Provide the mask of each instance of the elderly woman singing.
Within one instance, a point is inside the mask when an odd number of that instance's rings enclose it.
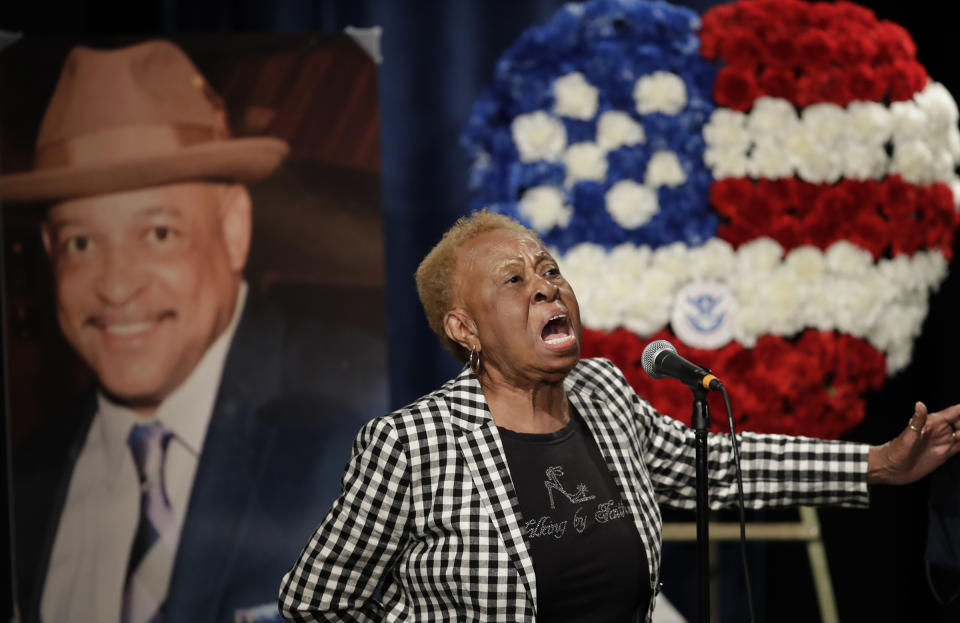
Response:
[[[451,353],[468,364],[456,378],[410,405],[367,424],[356,439],[340,495],[281,585],[280,610],[290,620],[379,621],[650,621],[659,584],[661,519],[657,504],[695,507],[694,431],[656,411],[628,385],[620,371],[608,360],[579,358],[581,327],[576,296],[536,234],[503,215],[480,212],[458,220],[417,269],[417,288],[430,324]],[[868,502],[868,484],[904,484],[924,476],[960,449],[952,430],[960,418],[960,405],[932,414],[919,402],[904,432],[883,446],[747,433],[739,435],[746,503],[753,508],[804,504],[862,506]],[[735,478],[729,436],[709,436],[710,504],[714,508],[736,504]]]

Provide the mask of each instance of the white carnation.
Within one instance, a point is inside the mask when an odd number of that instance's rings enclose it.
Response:
[[[768,330],[783,335],[790,335],[799,331],[802,327],[798,313],[801,307],[801,291],[792,272],[778,269],[772,279],[766,283],[761,300],[767,314]]]
[[[581,142],[570,146],[563,155],[563,159],[566,169],[566,175],[565,184],[570,185],[581,180],[588,180],[601,181],[605,179],[608,165],[605,152],[595,143]]]
[[[908,365],[909,365],[912,354],[912,342],[904,346],[892,347],[886,350],[885,356],[886,372],[888,376],[892,376],[896,374]]]
[[[735,267],[735,252],[729,243],[719,238],[711,238],[704,244],[691,250],[688,254],[687,263],[687,272],[692,279],[702,281],[713,280],[722,281],[728,279]]]
[[[957,176],[953,176],[947,183],[952,193],[954,200],[954,205],[960,208],[960,180]]]
[[[884,279],[892,290],[897,291],[901,291],[912,288],[918,281],[917,277],[913,271],[914,268],[909,257],[902,255],[898,255],[890,259],[878,262],[878,269],[879,273]]]
[[[960,161],[960,130],[953,126],[942,135],[942,146],[950,155],[954,161]]]
[[[727,149],[707,147],[703,156],[705,164],[711,169],[711,173],[715,179],[722,179],[734,177],[744,177],[748,175],[751,163],[745,151],[738,149]]]
[[[623,299],[630,291],[624,283],[613,280],[604,280],[599,283],[605,287],[599,287],[593,290],[592,296],[580,306],[583,322],[593,328],[604,330],[612,330],[621,325],[624,306]]]
[[[894,356],[896,365],[892,367],[898,369],[909,362],[909,357],[913,339],[919,334],[923,319],[927,311],[926,302],[907,303],[902,301],[887,306],[878,317],[867,336],[870,342],[887,353],[888,357]],[[888,371],[891,367],[888,360]]]
[[[768,97],[762,97],[757,100],[749,114],[747,128],[751,136],[755,139],[762,137],[779,137],[784,135],[799,123],[796,111],[790,103],[783,99]]]
[[[956,126],[960,117],[956,103],[950,93],[942,84],[930,81],[924,90],[914,96],[915,103],[926,113],[932,131],[938,133],[951,129],[956,130]]]
[[[802,163],[812,158],[818,150],[818,146],[808,128],[802,124],[796,124],[790,128],[785,132],[782,143],[784,156],[789,159],[792,165],[796,168]]]
[[[553,85],[555,100],[554,112],[558,115],[576,119],[587,120],[593,118],[597,111],[598,103],[598,89],[587,82],[582,73],[574,72],[556,79]]]
[[[605,250],[599,245],[588,243],[581,243],[573,247],[564,255],[555,255],[565,278],[576,293],[581,309],[587,309],[591,307],[594,294],[605,271],[606,255]]]
[[[839,152],[823,143],[813,143],[801,159],[798,158],[795,163],[797,175],[805,181],[813,183],[825,183],[832,184],[838,181],[842,173],[842,164]]]
[[[855,101],[849,104],[847,108],[847,114],[849,129],[852,139],[858,142],[881,146],[891,138],[892,129],[890,111],[880,103]]]
[[[821,331],[833,330],[834,321],[832,289],[828,284],[836,280],[827,280],[818,287],[811,287],[806,290],[803,312],[804,321],[808,326]]]
[[[919,251],[912,256],[911,261],[912,265],[911,272],[922,287],[935,290],[947,275],[947,270],[948,264],[944,255],[938,251]]]
[[[565,127],[562,122],[543,111],[538,111],[517,116],[511,124],[511,130],[514,141],[522,162],[531,162],[540,160],[557,161],[563,155],[567,140]]]
[[[564,193],[558,188],[551,186],[540,186],[529,189],[525,192],[519,203],[519,212],[531,225],[536,231],[544,233],[556,226],[568,227],[574,209],[565,203]]]
[[[750,144],[750,137],[746,130],[747,116],[743,113],[723,108],[718,108],[713,111],[708,122],[704,126],[702,131],[707,146],[711,148],[746,152]]]
[[[854,276],[864,275],[873,263],[873,258],[870,252],[846,240],[841,240],[830,245],[825,254],[828,271],[839,275]]]
[[[623,325],[637,335],[649,335],[661,329],[668,323],[674,296],[678,283],[676,277],[668,272],[657,268],[649,268],[639,282],[630,284],[630,291],[623,296],[624,312]]]
[[[778,265],[783,254],[783,248],[773,239],[766,237],[758,237],[740,246],[737,252],[737,264],[738,272],[742,280],[745,276],[754,275],[761,279],[760,275],[771,273]]]
[[[932,170],[935,161],[933,152],[923,140],[903,140],[896,142],[893,157],[890,168],[891,172],[901,174],[905,181],[917,184],[927,184],[934,181]]]
[[[863,281],[855,279],[836,280],[837,287],[833,288],[832,295],[834,306],[835,329],[858,336],[865,336],[869,327],[873,325],[880,310],[876,302],[876,292]]]
[[[636,111],[641,114],[655,113],[678,114],[687,104],[687,94],[685,84],[681,78],[675,74],[669,72],[657,71],[652,74],[640,77],[635,84],[633,96],[636,102]]]
[[[849,140],[849,125],[848,116],[843,108],[831,103],[818,103],[805,108],[802,114],[802,121],[814,141],[822,145],[829,146],[840,144]]]
[[[885,176],[889,165],[889,159],[883,146],[875,144],[856,141],[852,141],[840,146],[841,160],[844,166],[843,173],[844,177],[857,180],[881,179]]]
[[[784,261],[784,265],[798,282],[811,282],[822,277],[826,269],[826,261],[822,252],[814,246],[804,245],[795,248],[788,253]]]
[[[659,209],[656,191],[630,180],[622,180],[609,189],[605,196],[606,208],[616,223],[627,229],[634,229],[648,222]]]
[[[748,167],[749,177],[775,179],[792,177],[794,173],[794,164],[792,159],[787,156],[781,145],[774,141],[763,141],[755,144],[750,156]]]
[[[654,188],[665,186],[673,187],[681,185],[686,182],[687,177],[678,158],[674,152],[665,150],[659,150],[654,153],[648,162],[645,175],[645,185]]]
[[[637,247],[631,243],[623,243],[613,248],[608,255],[606,271],[610,274],[615,275],[633,284],[641,279],[649,266],[652,255],[652,251],[649,246],[643,246]]]
[[[654,253],[651,262],[651,266],[662,270],[674,276],[679,279],[685,277],[687,273],[688,253],[688,247],[680,241],[659,247]]]
[[[953,177],[956,165],[956,161],[946,149],[933,149],[931,154],[932,160],[928,176],[932,183],[950,179]]]
[[[911,101],[900,101],[890,105],[892,134],[895,142],[916,140],[928,136],[928,117],[924,110]]]
[[[644,128],[628,114],[622,111],[607,111],[600,115],[597,127],[597,142],[602,149],[609,151],[625,146],[629,146],[645,142]]]

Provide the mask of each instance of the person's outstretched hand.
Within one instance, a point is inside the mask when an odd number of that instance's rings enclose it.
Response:
[[[869,452],[867,480],[868,484],[906,484],[924,477],[960,451],[960,403],[929,415],[926,405],[917,401],[914,413],[902,433],[884,445],[872,447]]]

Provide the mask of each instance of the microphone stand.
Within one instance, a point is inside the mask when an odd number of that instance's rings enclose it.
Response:
[[[709,623],[710,605],[709,572],[709,532],[708,513],[709,509],[707,491],[708,480],[707,467],[708,462],[707,451],[707,431],[711,425],[706,389],[701,385],[689,385],[694,397],[691,426],[695,433],[696,455],[695,454],[696,481],[697,568],[699,603],[699,623]]]

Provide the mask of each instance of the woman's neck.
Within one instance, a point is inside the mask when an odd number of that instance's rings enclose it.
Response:
[[[570,421],[570,407],[562,382],[537,384],[527,387],[519,387],[503,381],[498,381],[484,374],[481,379],[481,383],[487,403],[496,425],[521,433],[550,433],[561,429]]]

